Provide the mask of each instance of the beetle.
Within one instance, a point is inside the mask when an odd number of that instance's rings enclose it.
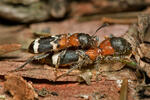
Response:
[[[60,66],[72,66],[72,67],[69,71],[64,74],[61,75],[57,77],[57,79],[68,74],[73,70],[79,68],[83,67],[81,66],[86,66],[92,64],[94,64],[95,68],[97,68],[98,69],[101,63],[106,63],[116,61],[121,61],[125,58],[123,57],[132,53],[132,49],[131,45],[128,41],[121,37],[109,37],[111,38],[106,38],[106,39],[102,41],[98,47],[90,48],[86,50],[82,49],[67,49],[54,53],[45,53],[39,56],[35,56],[27,61],[25,64],[17,68],[16,70],[18,70],[22,68],[27,64],[33,60],[37,60],[42,61],[42,63],[51,65],[52,66],[56,66],[57,69]]]
[[[89,34],[83,33],[73,33],[63,34],[55,35],[44,37],[38,38],[33,41],[30,45],[28,51],[31,53],[37,54],[49,52],[58,52],[58,51],[72,47],[79,49],[87,49],[92,47],[96,47],[99,46],[100,41],[98,37],[97,36],[93,36],[97,33],[97,31],[104,27],[108,25],[109,24],[104,24],[100,26],[91,37]]]
[[[72,33],[74,34],[69,33],[67,34],[62,34],[56,35],[45,37],[38,38],[33,41],[30,45],[29,48],[29,52],[37,54],[35,53],[37,53],[53,52],[53,51],[55,52],[71,47],[86,49],[92,47],[96,47],[98,42],[98,38],[93,37],[88,34],[82,33]]]
[[[57,79],[63,76],[68,74],[69,73],[74,69],[81,68],[82,66],[86,66],[92,64],[94,64],[95,68],[99,69],[100,64],[105,63],[109,63],[118,61],[119,62],[123,62],[121,61],[125,60],[125,56],[126,56],[132,53],[132,49],[131,45],[128,41],[121,37],[109,37],[111,38],[107,38],[100,43],[99,47],[92,48],[85,50],[81,49],[71,50],[69,49],[61,51],[62,52],[55,53],[46,57],[41,60],[42,62],[48,64],[52,66],[73,66],[69,71],[62,75],[57,78]]]

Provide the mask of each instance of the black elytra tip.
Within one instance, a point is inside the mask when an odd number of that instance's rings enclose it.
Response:
[[[28,49],[29,52],[32,53],[42,53],[50,51],[53,51],[53,46],[56,44],[53,42],[57,40],[57,35],[56,37],[52,36],[54,37],[50,36],[47,36],[49,37],[45,37],[39,38],[33,41],[30,45]]]
[[[28,50],[28,52],[33,53],[35,53],[34,50],[33,46],[34,48],[34,41],[29,45]]]
[[[122,54],[123,55],[130,54],[132,50],[131,44],[126,40],[124,38],[120,37],[113,37],[109,39],[111,40],[110,41],[111,45],[114,49],[116,53],[121,55]]]

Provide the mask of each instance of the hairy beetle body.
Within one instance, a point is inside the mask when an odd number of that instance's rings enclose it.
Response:
[[[84,49],[92,47],[96,47],[98,42],[98,40],[94,40],[96,39],[88,34],[82,33],[76,33],[72,34],[68,33],[69,34],[64,34],[51,36],[39,38],[34,40],[30,45],[29,48],[29,52],[34,53],[41,53],[55,51],[53,52],[65,49],[71,47],[81,48]]]
[[[118,56],[121,55],[127,55],[131,53],[132,52],[132,48],[130,43],[126,40],[124,38],[118,37],[110,37],[112,38],[108,38],[101,42],[99,48],[100,46],[101,52],[101,53],[103,56],[114,55]]]

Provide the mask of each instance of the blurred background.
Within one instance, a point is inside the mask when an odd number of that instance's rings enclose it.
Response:
[[[105,23],[109,23],[109,26],[103,28],[99,30],[96,34],[100,38],[101,42],[104,38],[113,34],[115,36],[121,36],[125,34],[128,30],[130,26],[137,22],[138,18],[137,16],[145,14],[146,15],[150,15],[150,0],[0,0],[0,78],[0,94],[4,94],[2,89],[4,81],[4,77],[9,71],[18,67],[22,65],[29,58],[34,55],[27,52],[29,44],[37,37],[51,35],[69,33],[81,33],[81,32],[93,35],[100,26]],[[19,75],[27,78],[33,82],[35,86],[40,87],[44,87],[51,89],[61,95],[59,97],[51,96],[52,100],[61,99],[68,100],[76,100],[75,96],[71,96],[77,94],[82,87],[81,93],[91,93],[91,90],[95,98],[96,98],[96,91],[100,91],[100,93],[105,95],[98,95],[105,99],[103,100],[119,100],[119,90],[120,90],[119,83],[116,83],[116,80],[123,79],[124,77],[129,78],[132,80],[136,80],[135,74],[133,70],[127,69],[119,71],[114,74],[108,73],[108,80],[106,77],[102,77],[102,81],[98,83],[93,83],[91,86],[74,84],[72,84],[76,82],[76,79],[71,77],[69,80],[69,78],[63,79],[56,84],[56,85],[50,81],[54,78],[54,68],[50,67],[46,65],[38,65],[30,64],[26,67],[30,69],[32,68],[38,68],[34,70],[19,71]],[[134,95],[135,91],[135,87],[137,83],[134,82],[130,82],[130,93],[127,100],[137,100]],[[150,42],[150,35],[149,33],[145,35],[145,40]],[[44,70],[45,66],[48,67],[47,70]],[[120,67],[116,70],[119,70],[123,67]],[[48,99],[39,99],[42,100],[50,100]],[[16,52],[10,52],[14,50]],[[64,92],[60,92],[61,89]],[[68,80],[71,81],[69,84]],[[94,100],[98,100],[98,99],[91,99]],[[124,99],[120,99],[121,100],[126,100]],[[146,52],[148,51],[146,48]],[[60,82],[63,81],[63,83]]]
[[[115,34],[119,36],[126,32],[127,28],[128,30],[128,25],[129,25],[136,22],[137,20],[137,15],[139,15],[143,13],[145,14],[149,14],[150,12],[149,8],[150,2],[150,0],[1,0],[0,3],[0,35],[1,33],[0,40],[0,44],[7,43],[20,43],[24,45],[32,35],[36,35],[33,33],[44,32],[48,32],[51,34],[57,34],[68,33],[83,32],[91,34],[93,34],[98,27],[102,24],[105,23],[109,23],[113,25],[110,27],[105,28],[96,35],[98,35],[102,38],[109,35],[110,34]]]

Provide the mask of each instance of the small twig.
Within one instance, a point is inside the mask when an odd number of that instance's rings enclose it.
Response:
[[[136,18],[137,20],[137,16],[145,13],[144,11],[138,11],[140,12],[136,11],[138,12],[126,12],[120,13],[106,14],[93,15],[89,16],[79,17],[78,21],[82,21],[80,22],[85,21],[87,21],[95,19],[96,20],[106,17],[107,18],[111,18],[122,19],[126,19],[133,18],[131,19]]]
[[[133,18],[129,19],[119,19],[106,17],[104,17],[100,20],[104,23],[109,23],[122,24],[132,24],[137,22],[137,19]]]
[[[127,96],[128,86],[128,79],[124,79],[121,86],[120,93],[120,100],[127,100],[128,94]]]

